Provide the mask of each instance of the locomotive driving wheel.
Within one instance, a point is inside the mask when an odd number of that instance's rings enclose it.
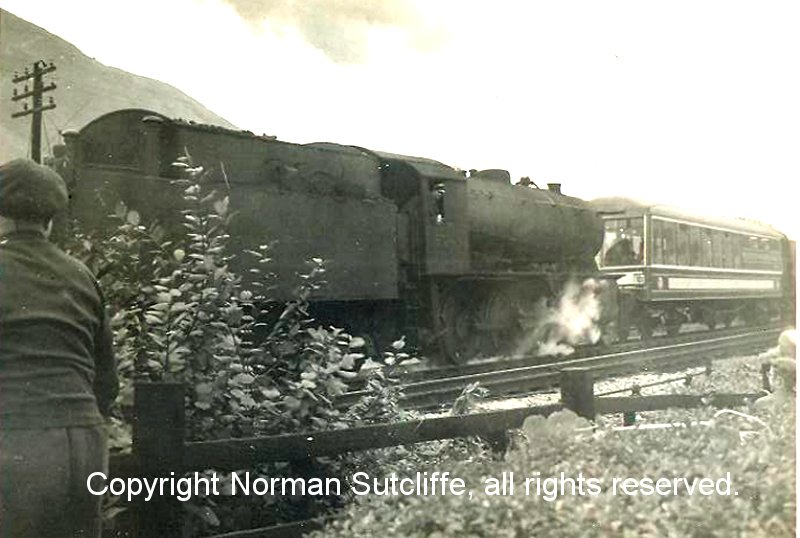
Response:
[[[480,320],[480,325],[485,335],[485,352],[490,353],[503,353],[510,352],[519,343],[523,333],[523,328],[521,324],[522,312],[519,295],[515,295],[508,289],[492,290],[487,296],[482,306]]]
[[[653,319],[646,315],[637,321],[636,326],[640,336],[641,341],[652,340],[653,334],[656,324]]]
[[[475,307],[468,297],[455,286],[444,290],[441,297],[438,314],[439,335],[440,347],[448,360],[457,364],[462,364],[477,353],[479,348],[480,333],[476,326]]]

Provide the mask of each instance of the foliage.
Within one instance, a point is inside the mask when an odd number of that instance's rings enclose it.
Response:
[[[346,427],[401,418],[400,389],[393,370],[408,358],[401,338],[380,361],[365,357],[366,342],[337,328],[314,326],[309,313],[310,298],[323,283],[325,267],[322,259],[311,259],[292,300],[280,305],[271,300],[270,245],[239,253],[243,261],[230,254],[229,224],[234,217],[227,194],[215,190],[203,168],[193,166],[188,155],[173,165],[184,170],[183,178],[173,181],[173,189],[180,189],[184,203],[179,224],[144,223],[140,214],[119,202],[109,217],[110,236],[89,235],[77,229],[66,249],[86,262],[98,277],[113,316],[112,323],[122,388],[118,415],[109,424],[112,450],[129,449],[133,382],[141,380],[180,380],[187,386],[187,435],[189,439],[204,440]],[[184,505],[188,513],[187,530],[191,535],[209,526],[233,529],[231,522],[275,523],[274,513],[290,516],[295,512],[315,509],[278,499],[208,499]],[[349,410],[340,410],[334,400],[356,383],[365,385],[365,397]],[[298,468],[272,465],[252,470],[263,476],[298,475]],[[337,462],[308,462],[305,471],[324,476],[341,468]],[[245,277],[233,268],[239,262],[249,268]],[[266,521],[259,514],[270,514]]]
[[[667,411],[646,415],[660,423],[676,423],[684,427],[616,431],[612,426],[620,417],[600,418],[595,428],[570,412],[559,413],[548,419],[530,417],[523,428],[525,436],[500,462],[481,457],[470,462],[457,459],[419,464],[405,475],[418,471],[449,471],[453,477],[461,477],[474,492],[474,498],[451,496],[366,497],[346,509],[343,516],[332,521],[318,536],[557,536],[795,536],[795,425],[794,398],[788,398],[764,410],[754,406],[743,413],[709,409]],[[736,496],[691,496],[685,493],[674,496],[613,495],[610,487],[614,478],[702,477],[721,478],[730,472]],[[568,492],[551,497],[524,494],[524,480],[538,472],[541,478],[579,475],[601,479],[602,492],[596,495],[573,496]],[[500,477],[503,472],[514,472],[515,495],[487,495],[483,488],[485,477]],[[759,371],[757,362],[734,364],[730,372]],[[718,384],[717,389],[741,389],[741,378],[725,375],[720,378],[734,380],[734,388]],[[750,375],[750,392],[758,378]]]
[[[168,250],[173,243],[165,240],[163,228],[155,222],[145,227],[138,212],[128,209],[120,202],[109,216],[109,227],[114,232],[105,237],[84,232],[74,223],[74,232],[65,245],[66,251],[84,261],[97,277],[106,299],[114,336],[114,344],[121,384],[119,403],[125,410],[133,406],[133,381],[144,378],[159,365],[155,357],[157,345],[155,333],[149,329],[145,314],[153,292],[152,284],[164,275],[168,274],[178,265]],[[116,446],[114,434],[119,432],[115,427],[112,431],[112,446]]]
[[[454,402],[451,410],[454,415],[463,415],[475,410],[489,395],[489,390],[476,381],[466,386]]]
[[[384,352],[383,363],[367,359],[360,368],[360,375],[364,383],[364,396],[346,411],[346,421],[353,426],[412,419],[415,415],[401,408],[400,403],[402,392],[399,381],[396,375],[397,368],[412,361],[412,357],[404,351],[406,345],[405,339],[401,338],[393,343],[389,351]]]

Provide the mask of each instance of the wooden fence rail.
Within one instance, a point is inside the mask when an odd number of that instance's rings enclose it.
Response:
[[[260,463],[307,460],[318,456],[333,456],[351,452],[478,435],[495,441],[509,430],[519,428],[527,417],[532,415],[547,416],[565,407],[593,421],[597,414],[625,414],[625,423],[630,423],[636,412],[678,408],[690,408],[706,406],[735,407],[757,398],[762,394],[670,395],[620,397],[595,397],[592,370],[584,368],[569,368],[560,372],[561,403],[465,415],[430,418],[398,423],[373,425],[347,429],[261,437],[199,442],[184,442],[184,386],[173,383],[146,383],[135,386],[133,454],[111,455],[109,476],[122,478],[133,477],[160,477],[208,469],[227,471],[250,468]],[[147,537],[180,535],[181,511],[177,501],[170,497],[157,497],[149,502],[139,504],[139,536]],[[269,536],[276,535],[266,528],[227,535],[232,536]],[[296,528],[309,530],[301,521]]]

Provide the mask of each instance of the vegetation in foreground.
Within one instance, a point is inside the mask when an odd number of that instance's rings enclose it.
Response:
[[[793,394],[738,411],[703,409],[650,413],[639,423],[669,425],[658,429],[618,430],[619,417],[600,417],[595,430],[588,422],[566,411],[547,419],[529,417],[523,429],[524,434],[502,460],[449,461],[415,469],[445,472],[463,479],[474,490],[474,498],[450,496],[416,497],[362,497],[315,536],[495,536],[499,537],[538,536],[794,536],[796,505],[795,482],[795,402]],[[729,472],[734,496],[687,494],[685,488],[677,495],[614,495],[611,489],[613,478],[724,478]],[[723,366],[691,391],[753,391],[758,386],[760,361],[751,358]],[[569,485],[564,495],[525,495],[525,479],[536,474],[541,478],[567,476],[600,479],[601,491],[596,495],[573,496]],[[515,495],[487,495],[483,481],[488,477],[501,477],[503,472],[514,472]]]
[[[87,263],[97,276],[110,306],[122,389],[115,414],[109,426],[111,451],[130,451],[134,382],[181,381],[186,387],[186,440],[208,440],[350,427],[401,418],[398,387],[390,372],[409,358],[401,337],[383,356],[368,358],[365,340],[336,328],[318,326],[307,312],[313,292],[324,284],[324,260],[311,259],[307,274],[299,275],[294,300],[279,304],[271,299],[270,244],[239,254],[250,258],[248,279],[231,268],[234,256],[229,249],[228,225],[233,217],[228,196],[207,181],[207,175],[186,156],[173,165],[184,170],[184,178],[173,181],[173,188],[181,190],[184,203],[179,226],[144,221],[138,212],[119,204],[111,211],[108,236],[74,234],[66,248]],[[223,497],[186,501],[186,536],[261,526],[316,514],[338,504],[338,499],[323,499],[313,502],[295,498]],[[336,476],[348,461],[314,460],[300,466],[264,465],[250,471],[256,476]],[[335,398],[346,391],[355,380],[365,391],[365,396],[348,411],[335,406]],[[110,526],[124,526],[126,507],[111,498],[106,513]]]
[[[465,480],[475,491],[475,497],[396,497],[325,500],[313,506],[298,499],[226,497],[187,503],[186,536],[268,525],[311,514],[353,500],[320,535],[450,536],[603,535],[609,534],[723,536],[742,534],[794,535],[794,407],[786,402],[750,411],[756,418],[704,410],[648,414],[644,420],[661,422],[711,420],[710,425],[642,431],[613,432],[610,421],[600,419],[596,430],[568,414],[546,421],[531,419],[504,460],[493,459],[483,443],[473,440],[458,440],[372,451],[333,460],[311,462],[311,467],[265,466],[253,471],[268,476],[326,475],[346,476],[360,470],[377,476],[410,475],[418,471],[447,471]],[[399,393],[386,368],[374,368],[367,376],[368,396],[347,413],[336,409],[332,402],[364,368],[364,341],[336,329],[314,327],[307,313],[308,300],[324,274],[324,264],[312,259],[308,274],[302,275],[295,302],[276,306],[269,301],[269,246],[248,253],[260,268],[247,286],[230,268],[226,229],[231,217],[226,197],[203,184],[203,170],[186,165],[188,177],[175,185],[184,192],[183,237],[168,239],[158,223],[141,224],[139,214],[119,205],[113,215],[117,228],[111,237],[96,241],[82,236],[71,248],[95,269],[112,306],[124,391],[112,430],[112,446],[119,450],[130,449],[130,410],[134,380],[182,380],[188,385],[187,414],[190,436],[198,440],[343,427],[408,418],[398,406]],[[551,500],[518,494],[511,496],[490,496],[482,491],[482,478],[500,476],[505,470],[521,482],[537,471],[543,477],[583,474],[609,484],[614,477],[721,477],[730,472],[739,496],[676,497],[600,495],[577,497],[565,494]],[[693,390],[754,390],[759,374],[758,366],[744,361],[733,371],[702,380]],[[378,361],[390,367],[407,359],[401,340]],[[111,506],[108,516],[124,512],[124,507]],[[743,379],[752,381],[748,388],[740,386]]]

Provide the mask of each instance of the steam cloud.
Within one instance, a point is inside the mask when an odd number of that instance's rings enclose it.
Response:
[[[329,58],[338,63],[358,63],[365,61],[370,30],[375,28],[399,29],[414,47],[420,50],[430,50],[441,44],[442,32],[434,29],[424,23],[408,0],[225,0],[230,5],[249,23],[258,24],[266,20],[280,28],[296,28],[308,43],[324,52]]]
[[[537,304],[535,317],[537,323],[521,342],[516,351],[517,356],[528,353],[535,348],[537,355],[568,355],[574,352],[574,346],[580,344],[596,344],[601,337],[600,320],[602,309],[599,291],[601,285],[596,279],[587,279],[582,284],[574,281],[568,282],[555,305],[548,305],[545,298]]]

